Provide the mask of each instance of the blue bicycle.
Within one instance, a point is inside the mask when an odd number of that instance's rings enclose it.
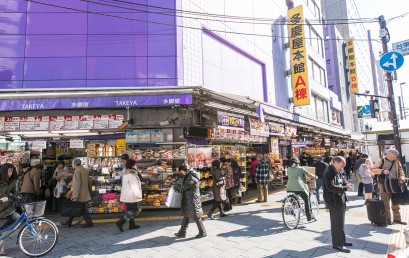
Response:
[[[58,240],[59,231],[56,225],[52,221],[48,220],[43,217],[46,203],[46,201],[35,202],[33,203],[23,204],[21,195],[17,195],[13,199],[16,206],[22,208],[22,213],[19,219],[18,219],[9,227],[0,230],[1,238],[0,236],[0,241],[3,241],[15,232],[18,231],[16,242],[23,253],[28,256],[37,257],[45,255],[51,251],[55,246]]]

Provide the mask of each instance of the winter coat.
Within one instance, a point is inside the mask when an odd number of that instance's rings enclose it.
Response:
[[[203,216],[202,204],[201,199],[199,181],[199,179],[196,171],[190,170],[184,177],[183,182],[182,189],[181,187],[182,193],[182,200],[181,207],[182,215],[186,218],[199,218]]]
[[[13,180],[8,183],[0,181],[0,198],[5,197],[9,197],[11,193],[11,195],[15,195],[17,191],[17,185],[15,180]],[[7,201],[9,202],[0,202],[0,219],[3,219],[12,214],[15,210],[16,209],[12,201]]]
[[[333,165],[330,165],[324,173],[324,179],[323,177],[324,187],[323,196],[328,208],[332,209],[333,208],[345,208],[346,198],[345,193],[347,190],[347,182],[340,172],[336,171]]]
[[[85,168],[82,166],[78,166],[75,170],[72,182],[72,199],[78,199],[78,202],[87,202],[91,200],[89,186],[90,180],[89,175],[89,171]]]
[[[240,167],[237,162],[233,163],[232,161],[233,176],[234,182],[234,187],[236,188],[240,187],[240,179],[242,172]]]
[[[266,185],[268,185],[269,181],[269,168],[268,163],[264,160],[260,160],[258,163],[256,171],[255,179],[257,184]]]
[[[316,179],[318,177],[313,174],[309,172],[302,167],[290,167],[287,172],[288,178],[287,188],[287,192],[300,192],[302,191],[309,195],[309,188],[306,180],[306,176]]]
[[[233,170],[231,166],[227,164],[222,167],[224,177],[225,175],[225,188],[227,189],[225,190],[234,188],[234,181],[233,174]]]
[[[213,187],[212,188],[214,197],[214,201],[224,202],[228,198],[226,198],[225,179],[222,175],[220,169],[216,167],[213,167],[212,170],[213,183]]]
[[[251,168],[251,176],[255,176],[256,175],[256,171],[257,167],[259,161],[258,160],[254,160],[251,164],[250,166]]]
[[[130,203],[134,203],[142,201],[142,191],[141,182],[137,174],[138,172],[132,169],[126,169],[122,182],[122,187],[120,199],[121,202]]]
[[[67,183],[73,175],[69,172],[68,171],[66,167],[62,168],[64,169],[59,169],[57,166],[57,168],[54,172],[53,174],[53,178],[56,179],[57,176],[61,176],[63,178],[60,180],[64,180],[65,183]]]
[[[38,195],[41,195],[41,171],[35,168],[29,168],[28,172],[23,173],[22,179],[22,183],[20,192],[22,193],[26,193]]]
[[[317,161],[311,166],[314,167],[315,167],[316,171],[315,173],[318,177],[319,179],[323,179],[323,175],[325,171],[329,165],[326,163],[322,161]]]

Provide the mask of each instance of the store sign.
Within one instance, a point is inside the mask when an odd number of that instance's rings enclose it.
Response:
[[[168,94],[166,95],[129,96],[96,97],[78,98],[55,98],[33,99],[25,99],[3,100],[0,101],[0,110],[5,111],[30,110],[34,110],[67,109],[91,109],[96,108],[119,107],[148,106],[158,106],[181,105],[185,105],[192,104],[192,94]]]
[[[261,122],[260,120],[256,119],[249,119],[250,123],[250,134],[253,135],[265,137],[267,137],[270,135],[269,126],[267,122]]]
[[[34,141],[32,142],[31,143],[31,148],[36,149],[40,149],[40,150],[48,148],[47,147],[47,141]]]
[[[84,140],[78,139],[70,139],[70,147],[68,148],[75,149],[80,149],[84,148]]]
[[[291,59],[292,81],[293,92],[294,100],[294,106],[301,106],[310,104],[310,90],[308,82],[307,64],[306,41],[305,43],[304,33],[305,27],[304,29],[303,6],[298,6],[298,7],[288,10],[290,45]]]
[[[281,139],[279,141],[279,146],[287,146],[291,145],[291,142],[289,140],[285,140]]]
[[[297,135],[297,127],[295,126],[290,125],[286,125],[285,128],[285,136],[288,137],[296,137]]]
[[[0,131],[12,132],[15,131],[48,131],[71,130],[86,130],[99,129],[97,130],[115,129],[119,128],[123,121],[123,115],[85,115],[81,116],[46,116],[24,117],[0,117]]]
[[[269,124],[268,122],[270,135],[276,135],[281,136],[285,135],[285,126],[281,124],[275,123],[270,122]]]
[[[340,112],[334,109],[331,109],[331,124],[332,124],[336,125],[341,126],[341,119]]]
[[[165,136],[164,132],[160,132],[154,131],[155,132],[145,131],[140,131],[136,132],[127,132],[126,135],[126,144],[145,144],[156,143],[160,143],[164,142]]]
[[[244,131],[245,121],[244,116],[240,115],[233,114],[222,112],[218,112],[218,124],[219,128],[235,130]]]
[[[126,139],[117,139],[117,149],[125,149],[126,141]]]
[[[351,37],[346,39],[348,40],[346,42],[347,46],[347,52],[348,64],[350,79],[350,88],[352,93],[355,93],[359,91],[358,87],[357,68],[354,47],[354,39],[355,38]]]

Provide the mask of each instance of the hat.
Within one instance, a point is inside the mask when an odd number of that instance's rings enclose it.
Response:
[[[121,157],[122,160],[129,160],[130,158],[128,154],[122,154]]]

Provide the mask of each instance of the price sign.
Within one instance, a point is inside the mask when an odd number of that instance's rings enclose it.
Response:
[[[78,139],[71,139],[70,142],[70,148],[75,148],[79,149],[84,148],[84,141],[80,139],[76,140]]]

